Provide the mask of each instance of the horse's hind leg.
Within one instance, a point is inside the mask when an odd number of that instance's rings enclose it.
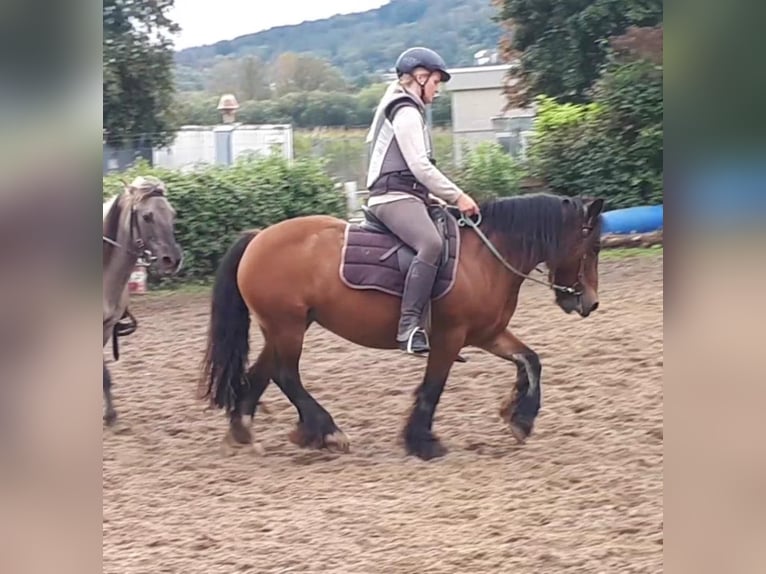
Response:
[[[294,329],[283,324],[275,340],[277,361],[277,369],[274,381],[295,407],[299,415],[299,420],[294,431],[290,435],[290,440],[300,446],[320,449],[325,448],[336,451],[349,452],[349,440],[339,429],[331,416],[304,387],[300,377],[299,364],[305,330],[305,324],[296,325]]]
[[[238,399],[238,406],[236,410],[232,411],[229,417],[230,421],[229,433],[227,437],[231,442],[239,444],[252,444],[252,435],[250,429],[243,423],[243,417],[250,416],[252,422],[260,399],[270,382],[274,372],[275,360],[273,348],[267,341],[256,360],[247,371],[248,384],[243,393]]]
[[[105,405],[105,412],[103,416],[103,419],[107,426],[111,426],[116,422],[117,416],[115,409],[114,410],[111,390],[112,382],[110,373],[106,366],[105,361],[103,364],[103,393]]]

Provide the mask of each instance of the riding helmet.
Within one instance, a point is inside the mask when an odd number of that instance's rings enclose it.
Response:
[[[422,67],[432,72],[440,71],[443,82],[448,82],[451,76],[447,70],[446,64],[443,58],[435,51],[425,47],[412,47],[401,53],[396,62],[395,68],[399,78],[403,74],[412,72],[415,68]]]

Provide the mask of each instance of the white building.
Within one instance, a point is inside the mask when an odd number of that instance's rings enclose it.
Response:
[[[524,153],[527,138],[532,126],[534,115],[534,109],[505,109],[507,102],[504,92],[505,78],[511,67],[510,63],[449,69],[453,77],[445,86],[445,91],[451,95],[451,110],[455,160],[460,162],[463,145],[471,146],[483,141],[499,141],[511,154]]]
[[[173,142],[169,147],[153,149],[153,162],[155,166],[173,169],[190,169],[199,164],[218,164],[229,165],[239,157],[251,154],[256,155],[267,155],[275,149],[288,160],[293,160],[293,127],[289,124],[253,125],[232,123],[215,126],[184,126],[179,129]]]

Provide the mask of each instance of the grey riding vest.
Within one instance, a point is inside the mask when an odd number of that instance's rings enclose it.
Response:
[[[384,107],[376,126],[374,127],[366,186],[370,196],[382,195],[388,191],[394,191],[410,193],[426,202],[428,201],[428,189],[417,180],[410,170],[401,152],[395,137],[392,122],[395,113],[405,106],[415,106],[425,119],[425,109],[421,101],[404,91],[397,90],[381,103]],[[430,134],[424,121],[424,127],[423,134],[429,159],[433,164],[432,145]]]

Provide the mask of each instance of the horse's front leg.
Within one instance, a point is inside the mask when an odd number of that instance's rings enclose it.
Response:
[[[452,365],[456,359],[464,341],[464,334],[455,332],[448,334],[437,332],[432,338],[425,375],[422,382],[415,391],[415,399],[405,426],[403,436],[407,452],[425,460],[441,457],[446,454],[447,450],[432,431],[433,418]]]
[[[512,434],[519,443],[524,443],[531,433],[541,405],[541,366],[538,355],[507,330],[500,333],[493,341],[481,347],[497,356],[512,362],[517,366],[517,379],[510,395],[503,403],[500,410],[501,417],[509,423]]]

